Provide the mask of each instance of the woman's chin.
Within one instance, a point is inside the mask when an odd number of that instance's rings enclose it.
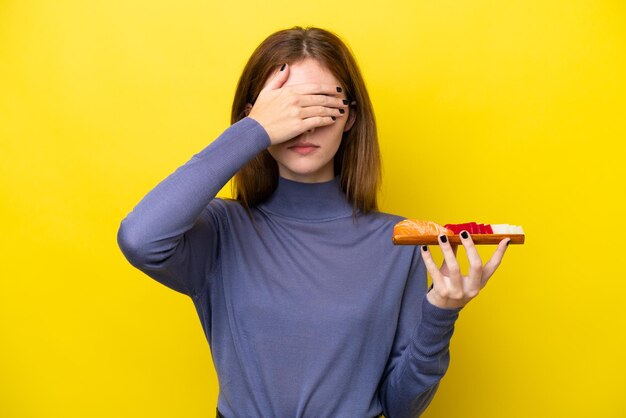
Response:
[[[326,170],[322,170],[318,167],[303,167],[289,167],[288,169],[280,170],[280,175],[285,178],[296,181],[307,182],[321,182],[331,180],[333,179],[332,171]]]

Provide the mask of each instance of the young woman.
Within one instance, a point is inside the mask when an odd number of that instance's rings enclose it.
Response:
[[[460,309],[479,292],[501,261],[508,241],[501,241],[491,260],[484,267],[468,233],[461,236],[471,265],[468,277],[460,275],[455,248],[443,239],[439,243],[445,259],[441,269],[435,265],[427,247],[395,246],[390,242],[394,224],[404,217],[377,211],[376,196],[380,178],[380,162],[374,113],[362,76],[347,46],[333,33],[321,29],[296,27],[271,34],[251,55],[238,84],[232,110],[232,124],[219,137],[152,189],[121,222],[116,239],[128,262],[154,279],[192,298],[208,341],[219,380],[218,417],[312,417],[370,418],[383,414],[388,418],[415,417],[425,411],[449,366],[449,344]],[[216,198],[217,192],[234,176],[234,199]],[[427,290],[427,271],[431,273],[434,285]]]

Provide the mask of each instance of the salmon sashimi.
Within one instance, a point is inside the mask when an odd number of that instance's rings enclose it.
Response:
[[[397,223],[394,227],[393,235],[396,236],[400,235],[417,236],[438,236],[443,234],[448,235],[454,235],[453,231],[439,224],[432,221],[410,219],[406,219]]]

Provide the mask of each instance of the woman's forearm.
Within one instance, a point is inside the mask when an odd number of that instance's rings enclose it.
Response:
[[[270,145],[269,137],[263,127],[253,119],[246,117],[230,126],[215,140],[153,188],[120,223],[117,236],[118,244],[126,257],[133,265],[157,269],[170,257],[185,232],[190,230],[204,209],[220,190],[240,168],[257,154]]]
[[[426,409],[438,388],[440,381],[447,371],[450,360],[449,345],[454,329],[455,322],[458,317],[460,309],[442,309],[431,304],[425,295],[422,301],[422,313],[421,320],[395,368],[385,381],[381,391],[381,399],[386,417],[393,418],[417,417]]]

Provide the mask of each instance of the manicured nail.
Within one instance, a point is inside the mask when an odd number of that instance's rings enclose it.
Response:
[[[342,88],[337,86],[337,92],[342,92]]]
[[[335,120],[336,120],[336,117],[335,116],[331,116],[332,119]]]
[[[422,247],[422,251],[426,252],[427,250],[427,245],[423,245]]]
[[[283,64],[280,70],[281,71],[283,71],[285,68],[286,64],[287,63]]]
[[[343,109],[339,109],[339,112],[342,114],[346,113],[345,112],[345,110]]]
[[[446,235],[441,235],[440,238],[442,242],[442,243],[446,243],[447,242],[447,238]]]
[[[510,243],[510,239],[509,239],[506,244],[507,247]]]
[[[343,104],[345,105],[349,104],[349,101],[347,99],[343,99]]]
[[[467,231],[462,231],[461,236],[465,239],[467,239],[469,235],[468,235]]]

